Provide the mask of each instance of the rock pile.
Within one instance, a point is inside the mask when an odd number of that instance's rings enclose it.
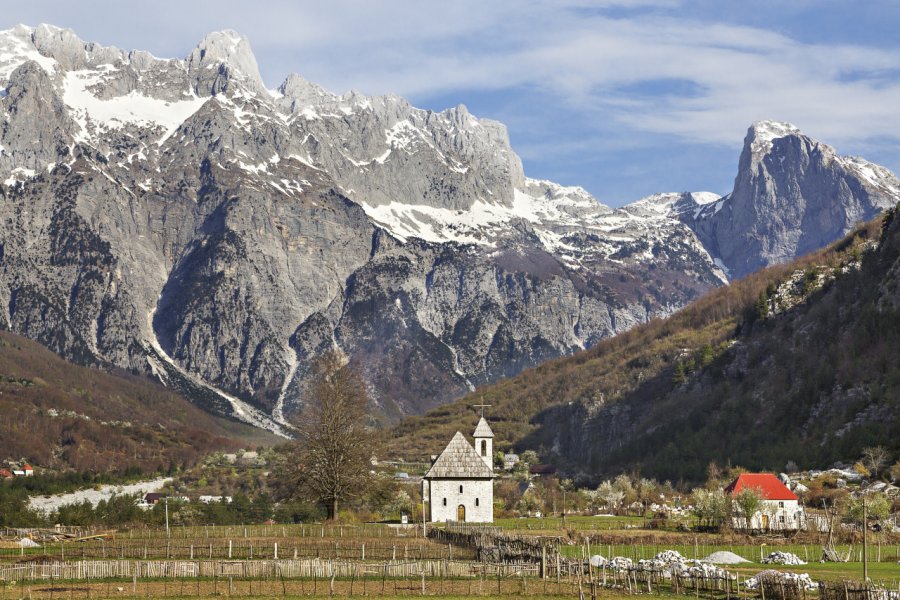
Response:
[[[608,559],[600,555],[593,555],[590,559],[591,566],[601,568],[606,568],[614,570],[629,570],[633,568],[633,561],[628,558],[619,556]]]
[[[614,570],[632,570],[656,572],[660,573],[663,577],[670,578],[674,575],[682,577],[723,578],[732,577],[724,569],[709,563],[697,560],[688,560],[675,550],[664,550],[651,559],[642,559],[636,564],[630,559],[623,557],[615,557],[608,560],[599,555],[593,555],[590,559],[591,566],[595,567],[608,568]]]
[[[761,562],[767,564],[794,565],[806,565],[807,563],[794,554],[787,552],[776,551],[771,553],[765,558]]]
[[[809,574],[790,573],[770,569],[763,571],[745,581],[746,588],[752,590],[759,589],[760,585],[765,581],[771,581],[777,583],[783,583],[789,585],[797,586],[807,590],[814,590],[818,588],[817,584],[812,580]]]
[[[688,561],[687,569],[680,574],[692,577],[696,577],[712,579],[734,579],[737,575],[730,574],[724,569],[718,566],[698,560]]]
[[[750,561],[730,551],[717,551],[703,559],[704,562],[716,564],[734,564],[749,563]]]

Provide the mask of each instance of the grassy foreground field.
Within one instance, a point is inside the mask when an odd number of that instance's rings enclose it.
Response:
[[[863,568],[862,563],[822,563],[817,562],[799,566],[794,566],[747,564],[731,567],[729,571],[735,572],[744,577],[750,577],[765,568],[776,568],[781,571],[800,573],[807,573],[816,581],[838,581],[851,580],[862,581]],[[900,564],[883,562],[881,563],[869,563],[868,568],[869,576],[872,582],[890,589],[897,590],[900,583]]]
[[[697,544],[687,543],[682,539],[669,543],[664,542],[648,543],[637,541],[631,544],[613,543],[608,544],[602,543],[563,546],[561,550],[564,556],[580,557],[583,551],[588,555],[599,554],[605,557],[622,556],[636,560],[651,558],[662,550],[676,550],[685,557],[691,559],[703,559],[712,553],[718,551],[729,551],[754,563],[761,563],[761,559],[773,551],[793,553],[809,564],[820,560],[822,552],[822,544],[802,544],[770,542],[766,544],[750,544],[711,543],[707,540]],[[879,563],[888,563],[896,566],[900,558],[900,545],[892,544],[880,546],[870,546],[868,560],[870,564]],[[854,545],[843,544],[835,546],[838,553],[844,555],[851,554],[850,563],[862,563],[862,548],[860,544]]]
[[[564,525],[562,518],[557,516],[550,517],[504,518],[496,519],[494,525],[505,530],[520,531],[524,533],[554,535],[564,533],[568,530],[585,531],[598,531],[619,530],[643,527],[647,521],[644,517],[622,516],[589,516],[573,515],[566,517]]]
[[[695,590],[683,581],[677,596],[671,581],[655,580],[649,594],[666,598],[702,598],[709,600],[759,597],[757,592],[745,590],[745,580],[766,569],[809,574],[814,581],[862,581],[859,544],[852,546],[853,563],[819,563],[822,544],[799,544],[769,536],[765,544],[740,535],[649,530],[641,527],[643,519],[631,517],[567,517],[564,529],[560,519],[500,519],[492,531],[559,546],[563,565],[560,579],[553,574],[554,559],[550,558],[550,578],[539,578],[539,565],[477,562],[474,549],[423,538],[421,527],[380,524],[348,525],[265,525],[132,529],[109,532],[107,537],[80,541],[52,541],[31,549],[0,550],[0,600],[48,599],[69,600],[97,598],[332,597],[374,596],[393,599],[420,596],[443,598],[592,598],[617,599],[637,593],[648,594],[648,584],[624,583],[621,574],[591,572],[580,558],[598,554],[606,557],[625,556],[635,561],[674,549],[687,559],[703,558],[715,551],[728,550],[752,562],[723,567],[739,579],[728,592],[714,586]],[[875,584],[896,591],[900,584],[899,545],[889,536],[877,538],[869,547],[869,576]],[[760,558],[776,550],[796,554],[810,564],[794,567],[761,564]],[[846,552],[851,547],[843,545],[837,551]],[[609,575],[609,587],[600,587]]]

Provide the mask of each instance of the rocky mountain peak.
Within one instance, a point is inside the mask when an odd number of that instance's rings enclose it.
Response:
[[[61,155],[68,154],[71,141],[69,133],[74,127],[67,114],[65,105],[56,93],[48,74],[36,61],[28,60],[15,68],[4,91],[0,96],[0,115],[9,114],[0,130],[0,172],[4,177],[11,173],[14,182],[19,174],[33,174],[43,169],[49,164],[59,161]]]
[[[706,248],[726,266],[733,277],[741,277],[767,265],[783,262],[821,247],[847,233],[858,221],[871,219],[880,211],[897,203],[900,193],[900,183],[889,170],[859,158],[839,156],[834,148],[809,137],[792,124],[774,121],[759,121],[748,129],[732,193],[692,214],[682,214],[682,218],[696,233]]]
[[[205,92],[213,94],[223,91],[227,86],[227,79],[237,77],[250,86],[252,91],[265,92],[266,88],[259,73],[258,65],[247,38],[232,30],[224,30],[208,34],[197,46],[186,59],[189,73],[197,79],[197,94]]]
[[[37,62],[46,70],[51,73],[55,71],[56,65],[54,60],[40,53],[35,45],[33,38],[34,28],[22,24],[0,32],[0,82],[8,79],[15,68],[27,60],[31,60]]]
[[[750,151],[754,154],[763,154],[769,152],[772,148],[772,141],[779,138],[786,137],[790,135],[802,135],[799,129],[791,123],[768,120],[762,120],[753,123],[748,130],[745,140],[745,148],[749,147]]]
[[[84,42],[73,30],[46,24],[41,24],[33,28],[23,25],[19,25],[5,33],[8,40],[12,42],[12,52],[6,58],[21,60],[28,59],[37,61],[47,72],[54,75],[62,71],[72,71],[93,68],[103,64],[120,64],[128,61],[128,56],[121,50],[112,46],[106,47],[93,42]]]
[[[81,68],[84,62],[85,44],[72,30],[41,23],[31,32],[31,38],[35,47],[42,55],[54,58],[58,62],[67,70]]]
[[[285,110],[291,113],[298,112],[321,104],[326,101],[334,101],[337,97],[323,87],[308,80],[296,73],[291,73],[278,88],[278,93],[282,96],[280,102]]]
[[[8,83],[5,89],[8,105],[11,110],[15,110],[15,106],[23,97],[31,96],[37,101],[43,100],[37,91],[44,91],[52,85],[46,72],[37,62],[29,60],[16,67],[10,75]]]

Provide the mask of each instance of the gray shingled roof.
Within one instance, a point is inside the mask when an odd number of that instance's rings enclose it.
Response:
[[[479,438],[493,438],[494,436],[492,431],[484,417],[482,417],[478,423],[474,432],[474,437]]]
[[[450,478],[468,478],[472,479],[493,477],[493,472],[461,433],[457,432],[444,450],[425,475],[425,479]]]

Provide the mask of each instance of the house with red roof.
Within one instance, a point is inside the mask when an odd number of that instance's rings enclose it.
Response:
[[[27,462],[23,466],[19,467],[13,467],[12,472],[13,477],[29,477],[34,476],[34,472],[33,468]]]
[[[752,517],[749,523],[749,529],[767,531],[773,530],[786,531],[797,530],[803,528],[805,524],[805,514],[797,496],[780,480],[772,473],[745,473],[738,476],[730,485],[725,488],[725,494],[733,498],[745,490],[755,490],[760,496],[762,500],[761,507]],[[733,518],[733,523],[736,528],[744,528],[748,526],[743,516],[739,515]]]

